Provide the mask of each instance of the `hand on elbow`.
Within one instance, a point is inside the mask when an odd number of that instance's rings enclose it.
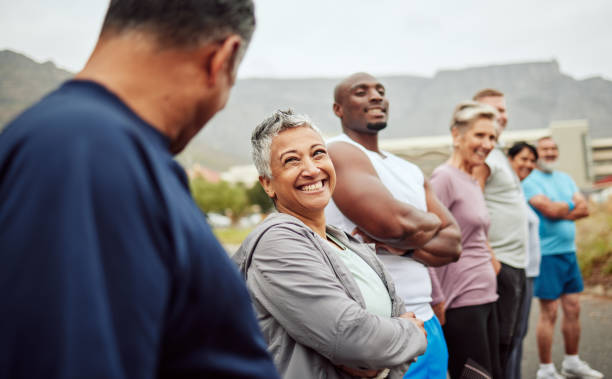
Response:
[[[425,337],[427,337],[427,333],[424,327],[424,321],[420,319],[416,318],[415,314],[412,312],[407,312],[399,316],[399,318],[407,319],[413,323],[424,333]]]

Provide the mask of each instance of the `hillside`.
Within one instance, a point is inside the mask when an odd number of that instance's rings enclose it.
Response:
[[[51,62],[47,62],[40,64],[22,55],[9,50],[2,50],[0,53],[0,129],[26,107],[40,98],[72,75],[70,72],[58,68]]]
[[[433,78],[409,76],[381,77],[390,100],[390,120],[388,128],[382,133],[382,138],[394,138],[446,134],[452,110],[457,102],[469,98],[479,89],[486,87],[498,88],[506,93],[509,111],[509,129],[529,129],[546,127],[551,120],[587,118],[590,123],[592,137],[612,137],[612,82],[598,77],[578,80],[561,73],[557,61],[529,63],[512,64],[439,71]],[[219,113],[193,141],[179,159],[183,162],[198,162],[218,169],[249,162],[249,137],[254,126],[276,109],[292,108],[297,112],[309,114],[326,135],[334,135],[340,132],[339,122],[332,112],[332,92],[338,78],[315,78],[311,79],[244,79],[237,82],[225,110]],[[22,55],[6,50],[0,52],[0,125],[4,125],[21,110],[70,76],[68,72],[58,69],[50,62],[39,64]]]

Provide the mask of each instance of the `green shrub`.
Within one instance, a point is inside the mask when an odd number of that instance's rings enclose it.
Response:
[[[612,197],[607,203],[599,204],[590,203],[590,216],[581,220],[576,223],[577,231],[576,239],[578,260],[582,273],[586,280],[596,273],[600,277],[610,276],[612,273]]]

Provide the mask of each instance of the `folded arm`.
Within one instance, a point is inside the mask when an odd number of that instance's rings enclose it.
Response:
[[[568,213],[564,219],[570,220],[574,221],[589,216],[588,204],[585,198],[580,192],[577,192],[573,195],[572,200],[575,206],[575,208]]]
[[[460,229],[456,221],[448,209],[441,203],[432,189],[428,181],[424,183],[428,211],[438,216],[441,221],[441,225],[439,230],[432,238],[432,239],[420,248],[415,250],[413,257],[431,266],[441,266],[458,260],[462,250],[461,243],[461,234]]]
[[[313,349],[336,365],[342,365],[355,368],[378,369],[395,366],[408,362],[423,352],[426,345],[425,336],[414,323],[406,319],[381,317],[370,313],[364,309],[353,299],[348,296],[346,290],[313,242],[306,237],[290,229],[280,226],[268,231],[261,239],[253,256],[247,282],[255,300],[278,321],[294,340]]]
[[[437,233],[442,225],[440,217],[434,213],[424,212],[408,204],[396,200],[381,181],[367,156],[356,147],[346,143],[339,142],[330,145],[329,150],[337,175],[337,182],[333,197],[334,201],[342,213],[357,225],[361,231],[373,239],[397,249],[405,250],[419,248],[430,242]]]
[[[543,194],[539,194],[534,196],[529,200],[529,204],[541,213],[541,214],[550,219],[557,219],[555,220],[563,219],[569,214],[570,210],[569,211],[570,206],[567,202],[553,201]]]

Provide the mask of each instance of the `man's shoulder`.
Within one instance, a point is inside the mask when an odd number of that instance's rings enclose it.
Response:
[[[553,171],[553,176],[557,179],[574,182],[573,178],[567,173],[562,171],[556,170]]]
[[[386,151],[382,151],[385,156],[396,164],[402,167],[402,169],[405,169],[411,171],[413,175],[414,174],[424,177],[423,173],[420,167],[413,163],[409,161],[394,154],[390,153]]]
[[[372,170],[372,161],[366,149],[356,142],[351,140],[346,135],[342,135],[327,141],[328,151],[333,162],[337,172],[347,170],[355,173]]]
[[[112,131],[111,129],[102,127],[112,122],[116,123],[127,118],[126,109],[119,100],[103,93],[92,84],[87,86],[83,84],[69,82],[45,96],[37,103],[26,110],[8,125],[6,131],[17,135],[32,134],[74,134],[84,137],[97,134],[104,134]]]
[[[507,171],[506,168],[509,168],[509,164],[508,160],[506,156],[500,147],[496,146],[488,155],[485,160],[485,164],[489,167],[490,172],[490,176],[496,175],[499,172],[503,172]]]
[[[109,154],[125,154],[134,148],[134,144],[147,138],[138,125],[139,121],[124,104],[95,87],[77,88],[67,83],[24,112],[8,125],[0,140],[0,156],[3,150],[14,150],[18,147],[19,153],[24,154],[31,158],[43,160],[51,154],[56,157],[65,157],[75,159],[83,159],[104,150]],[[163,142],[161,135],[158,139]]]
[[[534,169],[521,183],[522,187],[537,185],[544,183],[548,180],[545,174],[539,170],[538,169]]]
[[[341,134],[325,140],[328,148],[331,152],[338,151],[343,154],[337,154],[335,158],[345,158],[346,155],[363,154],[367,155],[367,150],[360,144],[344,134]]]
[[[496,163],[506,159],[506,157],[504,153],[499,146],[495,146],[489,153],[486,159],[487,165],[490,161],[492,163]]]

